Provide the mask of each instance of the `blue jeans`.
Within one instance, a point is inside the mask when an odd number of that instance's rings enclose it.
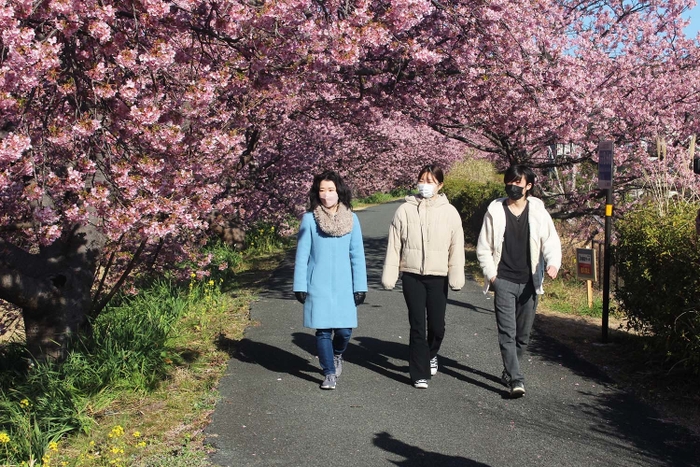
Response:
[[[495,292],[495,309],[498,331],[498,341],[505,370],[513,381],[523,381],[524,377],[522,373],[520,363],[528,344],[535,317],[538,299],[532,280],[526,284],[517,284],[504,279],[497,278],[492,285]]]
[[[342,355],[346,349],[352,333],[352,328],[338,328],[334,329],[318,329],[316,332],[316,340],[319,362],[323,371],[324,376],[336,373],[335,372],[334,355]],[[333,332],[334,336],[332,337]]]

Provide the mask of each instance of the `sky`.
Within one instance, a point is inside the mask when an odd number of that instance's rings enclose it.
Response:
[[[690,23],[685,29],[686,36],[694,38],[697,34],[700,29],[700,2],[694,8],[684,15],[685,17],[690,19]]]

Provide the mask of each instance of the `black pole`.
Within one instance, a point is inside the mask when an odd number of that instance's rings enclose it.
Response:
[[[603,282],[603,299],[602,322],[602,342],[607,344],[608,338],[609,316],[610,275],[610,271],[611,251],[610,242],[612,223],[612,213],[613,209],[612,200],[612,186],[606,190],[605,223],[605,236]]]

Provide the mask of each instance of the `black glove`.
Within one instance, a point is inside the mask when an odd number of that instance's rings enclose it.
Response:
[[[304,304],[308,293],[304,292],[295,291],[294,293],[297,300],[302,304]]]
[[[354,292],[354,301],[356,306],[358,306],[364,302],[365,301],[366,293],[364,292]]]

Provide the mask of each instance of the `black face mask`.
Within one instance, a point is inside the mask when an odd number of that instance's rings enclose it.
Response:
[[[516,185],[506,184],[505,189],[506,193],[511,200],[516,201],[520,199],[524,196],[524,188]]]

